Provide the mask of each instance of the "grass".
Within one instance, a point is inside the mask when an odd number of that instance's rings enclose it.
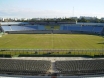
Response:
[[[9,34],[5,35],[4,34],[1,38],[0,36],[0,48],[15,49],[103,49],[104,45],[103,40],[104,42],[104,38],[100,36],[93,35],[77,34]],[[0,54],[9,54],[13,55],[24,54],[35,54],[35,52],[17,52],[19,51],[15,52],[5,51],[4,52],[0,51]],[[75,55],[73,54],[80,55],[92,55],[92,56],[96,54],[99,55],[99,52],[91,52],[93,53],[89,52],[71,52],[71,55]],[[56,54],[55,52],[51,54],[53,55],[64,54],[62,55],[68,54],[67,52],[63,52],[57,53]],[[40,53],[42,52],[38,52],[37,55],[47,54],[46,52]],[[104,56],[104,53],[103,54]]]
[[[4,35],[1,37],[0,38],[0,48],[8,48],[21,49],[25,49],[23,48],[28,49],[102,49],[104,45],[103,42],[104,38],[100,36],[90,35],[74,34],[10,34],[8,35]]]

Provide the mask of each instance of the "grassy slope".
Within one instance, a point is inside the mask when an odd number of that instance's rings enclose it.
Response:
[[[97,49],[102,49],[102,47],[104,44],[100,44],[104,39],[101,37],[92,35],[88,35],[74,34],[8,34],[10,35],[5,35],[2,37],[0,37],[0,48],[20,48],[35,49],[94,49],[92,48]]]

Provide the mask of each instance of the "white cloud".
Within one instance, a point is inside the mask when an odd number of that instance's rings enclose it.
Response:
[[[28,8],[21,8],[11,7],[13,8],[4,9],[0,9],[0,17],[9,17],[24,18],[32,18],[43,17],[41,18],[48,17],[46,18],[50,17],[48,18],[53,17],[66,17],[79,16],[77,17],[82,16],[95,16],[100,17],[104,16],[104,14],[102,13],[97,12],[89,13],[91,12],[86,12],[74,11],[74,13],[73,15],[73,11],[61,10],[36,10]]]

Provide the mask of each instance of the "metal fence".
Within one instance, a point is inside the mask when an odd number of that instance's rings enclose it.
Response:
[[[104,49],[0,49],[0,54],[47,54],[47,53],[59,55],[63,55],[67,54],[74,55],[104,55]]]

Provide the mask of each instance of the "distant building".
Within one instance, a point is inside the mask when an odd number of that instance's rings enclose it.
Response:
[[[104,20],[104,17],[100,18],[103,20]]]
[[[0,18],[0,22],[4,21],[4,18]]]

